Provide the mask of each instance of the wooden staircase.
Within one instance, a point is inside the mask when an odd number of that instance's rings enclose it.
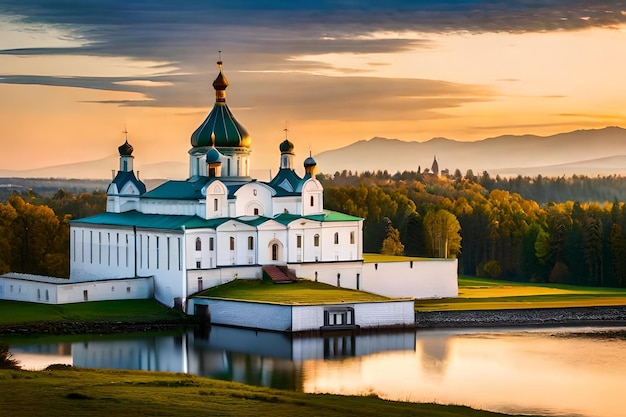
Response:
[[[271,278],[274,283],[291,283],[296,282],[297,278],[293,270],[289,270],[286,266],[267,265],[262,268],[264,272]]]

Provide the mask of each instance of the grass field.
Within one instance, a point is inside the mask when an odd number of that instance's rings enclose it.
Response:
[[[154,300],[127,300],[92,302],[56,305],[52,305],[0,300],[0,325],[44,321],[59,321],[63,320],[78,321],[118,321],[122,322],[139,321],[156,321],[179,320],[183,317],[182,313],[166,308]]]
[[[200,292],[199,296],[275,303],[288,304],[333,303],[367,301],[380,301],[389,300],[389,298],[354,290],[339,288],[322,283],[304,280],[289,284],[275,284],[269,280],[235,280],[223,285]]]
[[[484,279],[476,277],[459,277],[459,297],[439,300],[422,300],[416,301],[416,310],[421,311],[448,310],[477,310],[500,309],[541,308],[607,306],[626,305],[626,289],[575,286],[552,284],[534,284]]]
[[[356,415],[361,416],[488,417],[504,415],[476,410],[465,407],[385,401],[368,395],[354,396],[317,395],[271,389],[209,379],[186,374],[84,369],[68,369],[36,372],[0,370],[0,409],[12,416],[146,416],[210,415],[215,416],[268,416],[275,417],[299,415],[332,416]]]
[[[388,262],[395,262],[418,261],[426,261],[433,258],[422,258],[406,256],[395,256],[378,254],[370,253],[363,253],[363,259],[365,263]]]

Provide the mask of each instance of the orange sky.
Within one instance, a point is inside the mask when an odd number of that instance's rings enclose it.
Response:
[[[598,6],[598,10],[574,10],[549,6],[537,11],[546,22],[535,21],[536,14],[523,10],[500,8],[473,21],[471,12],[465,18],[446,2],[433,2],[434,9],[410,10],[417,15],[403,23],[402,12],[377,22],[378,9],[368,13],[350,8],[344,25],[331,13],[324,27],[314,13],[326,10],[283,10],[259,13],[259,26],[219,22],[210,10],[188,11],[196,16],[204,12],[213,25],[172,23],[165,28],[156,10],[135,10],[142,18],[131,19],[127,14],[91,19],[88,11],[75,9],[70,14],[61,5],[44,13],[35,8],[21,9],[0,3],[0,124],[0,140],[7,151],[0,153],[0,169],[28,169],[115,156],[127,126],[137,165],[166,161],[186,162],[190,135],[203,120],[215,100],[211,84],[216,75],[217,49],[223,49],[224,71],[230,83],[226,99],[233,113],[252,135],[253,169],[275,168],[278,164],[278,146],[288,125],[290,139],[296,146],[297,162],[313,154],[376,136],[422,142],[438,135],[466,142],[504,134],[551,134],[579,129],[625,124],[626,95],[621,80],[626,70],[626,24],[621,21],[624,14],[616,8],[606,21],[612,2]],[[227,17],[243,11],[236,8],[222,11]],[[474,1],[476,9],[498,3]],[[111,2],[111,8],[122,7],[122,2]],[[275,20],[287,22],[277,30]]]

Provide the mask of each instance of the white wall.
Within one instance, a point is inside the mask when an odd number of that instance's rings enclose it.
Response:
[[[271,217],[273,213],[272,202],[272,196],[273,190],[268,186],[260,182],[255,181],[246,184],[241,187],[235,192],[236,202],[235,216],[249,216],[254,215],[254,208],[258,208],[258,215],[269,217]]]
[[[404,300],[385,302],[350,303],[340,304],[316,305],[280,305],[276,304],[212,299],[192,298],[189,302],[189,313],[194,315],[194,305],[199,304],[209,305],[210,319],[212,324],[280,331],[302,332],[320,330],[324,325],[324,311],[339,308],[350,307],[354,309],[354,323],[362,328],[375,328],[407,326],[415,326],[414,304],[412,300]]]
[[[284,305],[238,301],[230,301],[213,299],[191,298],[189,302],[188,310],[189,314],[194,314],[194,306],[197,304],[204,304],[209,305],[211,324],[254,328],[278,331],[289,331],[291,327],[291,310],[292,306]]]
[[[49,304],[57,304],[74,303],[88,301],[120,300],[125,299],[145,299],[153,297],[153,277],[80,282],[72,282],[66,279],[67,283],[59,283],[45,282],[47,277],[40,277],[40,280],[35,279],[10,278],[11,273],[0,277],[0,299]]]
[[[373,293],[391,297],[408,297],[416,299],[429,299],[458,297],[457,259],[428,259],[411,262],[400,262],[366,263],[363,266],[362,290]]]
[[[72,281],[82,281],[98,279],[125,278],[134,276],[135,248],[133,229],[124,228],[104,227],[94,228],[89,225],[72,224],[70,230],[70,277]]]
[[[200,281],[202,284],[202,290],[210,288],[227,283],[235,279],[262,279],[262,268],[259,266],[248,267],[242,266],[214,269],[191,270],[187,271],[187,296],[200,291]]]

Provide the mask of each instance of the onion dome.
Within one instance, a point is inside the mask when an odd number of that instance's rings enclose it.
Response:
[[[212,148],[208,150],[206,154],[206,160],[207,164],[212,164],[221,163],[221,159],[222,155],[215,147],[210,147]]]
[[[317,165],[316,161],[311,157],[313,156],[310,156],[306,158],[304,162],[304,166],[305,168],[312,167]]]
[[[293,153],[294,151],[294,145],[287,139],[286,139],[279,145],[279,149],[281,153]]]
[[[118,149],[120,156],[131,156],[134,149],[128,142],[127,139],[124,144],[118,147]]]
[[[317,168],[317,164],[315,160],[311,157],[311,151],[309,157],[306,158],[304,162],[305,173],[313,178],[316,174]]]
[[[210,113],[204,121],[191,136],[191,143],[192,147],[207,147],[214,146],[218,148],[228,147],[231,148],[249,148],[251,144],[251,138],[246,130],[235,118],[226,103],[226,93],[225,91],[229,84],[222,72],[222,61],[218,61],[219,74],[213,83],[216,95],[216,101]]]

